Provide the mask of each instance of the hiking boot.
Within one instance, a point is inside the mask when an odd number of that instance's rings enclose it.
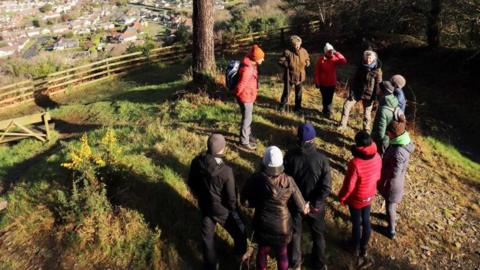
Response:
[[[247,144],[241,144],[240,147],[248,151],[254,150],[258,147],[255,146],[257,145],[253,143],[249,143]]]
[[[353,252],[354,256],[356,257],[360,257],[360,247],[359,249],[358,247],[354,249]]]
[[[252,136],[249,137],[249,141],[251,144],[255,144],[256,145],[258,141],[258,139]]]
[[[395,230],[391,230],[387,232],[387,235],[389,239],[394,240],[395,240],[396,233]]]
[[[360,251],[359,256],[363,258],[367,257],[368,255],[367,248],[366,246],[361,248],[360,247]]]
[[[336,127],[337,131],[342,132],[346,130],[347,128],[347,126],[340,125]]]

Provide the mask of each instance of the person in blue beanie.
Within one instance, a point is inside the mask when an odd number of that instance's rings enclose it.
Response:
[[[284,159],[285,172],[293,177],[303,196],[310,205],[310,213],[304,216],[300,212],[293,209],[291,211],[293,222],[293,236],[289,247],[290,265],[293,269],[301,269],[302,255],[301,249],[302,235],[302,225],[304,218],[309,225],[313,243],[312,252],[313,269],[320,270],[327,270],[325,254],[325,223],[324,219],[325,213],[325,200],[331,191],[331,173],[328,159],[319,151],[314,142],[316,135],[315,129],[310,123],[299,125],[297,134],[298,140],[298,146],[292,150],[288,151]]]

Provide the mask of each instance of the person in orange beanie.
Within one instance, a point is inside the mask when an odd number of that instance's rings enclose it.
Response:
[[[251,136],[251,128],[253,109],[253,104],[257,98],[258,86],[258,67],[264,60],[265,54],[259,46],[255,44],[251,48],[250,52],[244,57],[241,63],[238,75],[238,82],[234,90],[242,114],[240,136],[240,145],[247,150],[252,150],[256,149],[256,139]]]

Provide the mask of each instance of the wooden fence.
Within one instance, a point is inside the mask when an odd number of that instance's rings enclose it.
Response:
[[[24,81],[10,85],[0,87],[0,110],[4,110],[24,103],[33,101],[40,96],[48,96],[57,94],[69,89],[109,79],[126,74],[133,69],[149,63],[164,62],[168,63],[174,61],[187,57],[191,54],[191,45],[176,45],[174,46],[164,47],[152,49],[149,53],[137,52],[131,53],[94,62],[80,66],[49,74],[47,76]],[[292,32],[303,34],[318,32],[320,25],[319,21],[314,21],[306,24],[292,26],[266,31],[251,33],[244,35],[237,35],[230,41],[224,40],[216,42],[215,49],[216,53],[224,53],[233,52],[257,42],[267,41],[284,43],[286,35]]]

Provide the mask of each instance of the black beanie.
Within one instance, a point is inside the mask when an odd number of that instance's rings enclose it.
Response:
[[[363,130],[361,131],[359,131],[355,136],[355,143],[356,147],[363,147],[371,145],[372,141],[371,137],[369,133]]]

